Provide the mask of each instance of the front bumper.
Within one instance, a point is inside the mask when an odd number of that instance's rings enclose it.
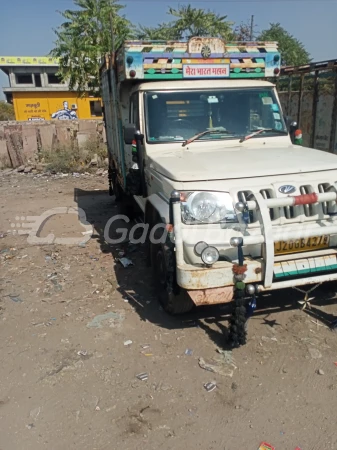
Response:
[[[212,267],[208,268],[201,265],[200,266],[185,264],[177,264],[177,282],[179,286],[187,290],[193,290],[208,289],[229,286],[233,286],[233,264],[228,262],[218,262]],[[247,264],[247,269],[245,283],[257,283],[261,282],[261,273],[263,265],[262,260],[249,260],[245,259],[245,264]]]
[[[263,275],[265,271],[265,267],[263,259],[255,259],[245,258],[244,262],[247,266],[245,284],[257,284],[257,291],[262,292],[310,284],[320,283],[337,280],[337,268],[335,268],[337,263],[337,250],[333,249],[321,250],[323,251],[308,252],[304,254],[294,254],[288,257],[283,256],[276,258],[274,269],[284,263],[289,266],[290,262],[298,272],[299,276],[291,280],[277,281],[273,280],[270,286],[265,286],[263,281]],[[227,262],[220,262],[210,268],[186,264],[177,265],[177,281],[179,286],[187,290],[203,290],[234,286],[233,275],[232,269],[234,264]],[[312,272],[313,276],[309,277],[300,275],[301,271],[299,267],[303,265],[303,261],[311,261],[320,262],[320,266],[315,268]],[[324,271],[325,267],[329,270],[329,267],[334,267],[336,272],[328,273],[319,273]]]
[[[262,246],[262,258],[245,258],[244,262],[247,266],[245,284],[256,284],[256,291],[261,292],[337,280],[337,251],[333,248],[283,256],[274,256],[274,242],[326,235],[337,237],[337,224],[335,220],[322,224],[315,222],[307,224],[296,225],[292,227],[280,227],[276,230],[272,225],[268,208],[275,205],[271,202],[267,203],[260,193],[255,193],[255,201],[248,206],[257,210],[261,227],[260,233],[249,234],[249,230],[245,232],[236,232],[236,236],[243,237],[243,246]],[[190,292],[197,291],[206,293],[218,288],[227,288],[227,298],[230,298],[229,292],[233,292],[234,281],[233,276],[233,262],[219,262],[210,267],[194,264],[188,264],[184,257],[184,231],[182,230],[180,204],[176,201],[173,205],[174,230],[177,268],[177,281],[178,285]],[[283,270],[282,265],[290,262],[295,268],[288,279],[280,281],[275,275],[277,270]],[[308,270],[304,276],[300,266],[314,266],[318,263],[319,270]],[[288,198],[278,200],[278,205],[289,202]],[[317,201],[327,201],[324,196]],[[211,303],[222,303],[219,296],[219,300]],[[229,234],[233,236],[233,229]],[[328,200],[331,200],[331,193]]]

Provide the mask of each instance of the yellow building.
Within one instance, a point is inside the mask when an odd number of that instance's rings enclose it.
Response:
[[[60,80],[57,75],[58,67],[58,60],[47,57],[0,57],[0,68],[8,77],[10,86],[2,88],[8,102],[13,104],[17,121],[44,120],[62,120],[93,119],[102,118],[102,108],[100,98],[92,96],[88,93],[83,97],[79,97],[77,92],[70,91],[68,85]]]

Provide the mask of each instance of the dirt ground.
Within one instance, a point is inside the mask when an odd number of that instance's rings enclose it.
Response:
[[[0,234],[10,232],[0,240],[0,450],[76,449],[87,450],[123,449],[172,450],[257,450],[264,440],[279,450],[302,450],[337,449],[336,417],[337,399],[337,335],[326,326],[337,314],[337,304],[332,286],[316,289],[311,311],[301,311],[297,302],[302,295],[294,291],[284,291],[258,299],[258,309],[249,323],[249,340],[246,346],[231,352],[225,350],[229,313],[228,307],[201,308],[188,315],[176,318],[168,317],[157,303],[150,272],[145,263],[145,249],[140,245],[108,245],[104,238],[104,227],[109,218],[118,213],[112,197],[108,197],[106,180],[96,176],[66,177],[62,179],[2,173],[0,177]],[[13,234],[28,216],[38,216],[57,206],[82,208],[95,231],[88,243],[31,245],[26,235]],[[59,214],[46,221],[38,236],[74,237],[85,240],[84,230],[76,214]],[[125,269],[117,260],[123,248],[135,265]],[[215,365],[216,374],[199,367],[199,358]],[[217,388],[209,393],[203,386],[214,381]],[[148,373],[146,381],[136,378],[140,373]]]

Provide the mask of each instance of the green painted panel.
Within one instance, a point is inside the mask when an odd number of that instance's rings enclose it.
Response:
[[[284,274],[279,274],[281,273],[277,274],[274,274],[275,279],[284,278]]]
[[[264,73],[258,73],[254,72],[246,73],[241,72],[239,73],[232,73],[231,71],[230,76],[230,78],[244,79],[245,78],[263,78],[265,77]]]
[[[146,74],[144,75],[144,79],[153,80],[160,80],[177,79],[183,79],[183,77],[181,73],[179,74],[168,73],[162,74],[158,73],[156,74]]]
[[[275,278],[283,278],[293,276],[303,275],[312,274],[319,272],[324,272],[337,270],[337,264],[333,264],[333,265],[319,267],[311,268],[303,270],[296,271],[284,272],[283,274],[277,273],[279,274],[275,274]]]

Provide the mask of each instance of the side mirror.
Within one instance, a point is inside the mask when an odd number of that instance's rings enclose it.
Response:
[[[298,123],[296,121],[292,121],[289,126],[289,131],[290,133],[294,133],[298,128]]]
[[[285,119],[286,125],[289,132],[290,133],[294,133],[298,127],[298,123],[295,121],[293,121],[291,117],[287,116]]]
[[[124,126],[124,141],[126,145],[131,145],[135,138],[136,128],[137,127],[133,124],[129,124]]]

